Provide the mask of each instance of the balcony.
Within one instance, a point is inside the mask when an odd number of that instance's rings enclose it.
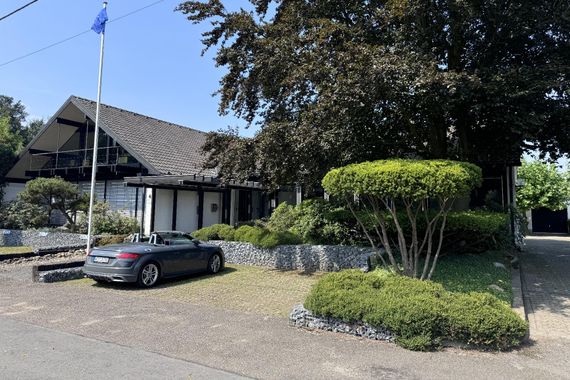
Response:
[[[31,154],[27,173],[31,176],[41,176],[47,174],[60,174],[70,172],[83,171],[83,169],[92,167],[92,161],[93,149],[82,149],[78,150],[72,150],[52,152],[44,152]],[[98,148],[97,167],[102,169],[107,168],[112,171],[116,171],[118,167],[123,168],[139,168],[140,166],[137,160],[129,154],[120,146],[110,146]]]

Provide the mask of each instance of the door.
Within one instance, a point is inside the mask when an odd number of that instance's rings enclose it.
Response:
[[[568,233],[568,218],[567,209],[557,211],[553,211],[545,208],[540,208],[538,209],[532,210],[532,228],[533,232],[554,233]]]
[[[251,191],[239,190],[238,211],[238,221],[249,221],[252,219],[251,206]]]

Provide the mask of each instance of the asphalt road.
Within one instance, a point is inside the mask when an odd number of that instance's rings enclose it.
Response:
[[[0,375],[2,379],[39,379],[43,380],[54,379],[62,380],[91,379],[138,379],[182,379],[186,380],[207,379],[221,379],[234,380],[247,378],[186,361],[172,358],[138,349],[127,347],[40,327],[26,323],[0,317]]]
[[[119,351],[110,357],[125,365],[147,355],[151,363],[156,359],[169,375],[184,374],[187,367],[194,379],[202,374],[197,369],[209,370],[213,368],[249,377],[267,379],[486,379],[570,379],[570,340],[554,332],[548,337],[540,337],[521,349],[503,353],[495,353],[449,349],[430,353],[410,352],[392,344],[345,336],[341,334],[309,332],[288,326],[286,319],[185,303],[157,299],[131,287],[102,288],[98,287],[79,287],[68,284],[34,284],[29,281],[29,268],[0,268],[0,324],[7,326],[0,330],[0,342],[8,342],[3,336],[12,336],[11,343],[0,343],[3,352],[14,345],[33,358],[23,364],[13,363],[13,374],[27,369],[29,376],[15,378],[36,378],[35,368],[45,366],[45,372],[55,378],[81,378],[75,371],[89,361],[89,356],[63,354],[65,345],[58,345],[60,352],[50,356],[50,338],[42,338],[43,344],[34,347],[36,332],[62,333],[72,346],[74,341],[89,347],[111,343]],[[24,323],[22,334],[8,335],[7,321],[11,323]],[[90,363],[91,367],[104,372],[107,361],[104,357],[101,362]],[[153,378],[153,372],[145,372],[136,378]],[[29,336],[28,341],[18,341],[17,335]],[[11,351],[10,360],[15,360],[18,351]],[[36,330],[36,326],[48,328]],[[132,356],[134,360],[121,358]]]

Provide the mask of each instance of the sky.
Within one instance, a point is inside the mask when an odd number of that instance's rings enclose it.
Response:
[[[218,88],[224,69],[215,67],[213,50],[202,56],[201,33],[209,28],[209,23],[194,25],[180,13],[173,10],[182,0],[164,0],[159,3],[122,19],[107,24],[105,42],[102,102],[107,104],[204,131],[212,131],[239,126],[241,135],[252,136],[255,130],[245,128],[245,122],[230,115],[221,117],[218,112],[219,97],[211,97]],[[95,100],[97,95],[97,83],[100,36],[91,31],[69,41],[13,63],[1,66],[6,62],[90,29],[103,3],[98,0],[41,0],[0,22],[0,95],[10,96],[24,103],[31,118],[50,118],[71,94]],[[109,0],[108,13],[110,21],[152,3],[157,0]],[[0,5],[0,17],[29,2],[29,0],[1,0]],[[223,2],[231,9],[249,6],[247,0],[230,0]]]

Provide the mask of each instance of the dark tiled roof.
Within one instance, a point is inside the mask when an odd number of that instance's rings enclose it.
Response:
[[[201,149],[206,139],[206,133],[189,128],[114,107],[101,104],[101,127],[114,137],[126,149],[145,165],[150,165],[148,169],[162,175],[189,175],[198,174],[208,176],[217,176],[216,170],[210,169],[202,169],[203,164],[206,158]],[[79,97],[73,96],[69,100],[91,119],[95,121],[96,107],[96,102]]]

